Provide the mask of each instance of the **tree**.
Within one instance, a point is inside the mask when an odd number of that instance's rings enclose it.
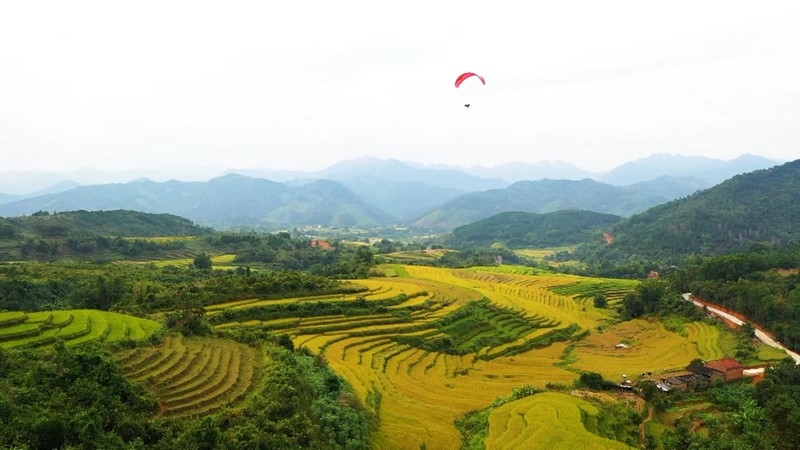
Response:
[[[599,390],[603,388],[605,384],[602,375],[598,373],[590,372],[582,372],[578,380],[578,385],[584,387],[591,389]]]
[[[212,267],[212,261],[209,255],[205,253],[201,253],[201,254],[194,258],[193,265],[197,268],[203,270],[210,270]]]
[[[595,308],[604,308],[608,306],[608,301],[605,295],[602,292],[595,295],[593,300]]]

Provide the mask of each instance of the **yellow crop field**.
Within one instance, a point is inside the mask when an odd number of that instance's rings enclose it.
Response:
[[[236,258],[236,254],[224,254],[218,255],[211,256],[212,263],[222,265],[232,264]]]
[[[622,374],[637,375],[644,371],[656,373],[682,369],[693,359],[698,358],[706,360],[717,359],[727,356],[720,347],[720,328],[701,322],[688,323],[685,328],[685,336],[666,329],[662,323],[637,319],[614,325],[605,329],[603,333],[594,333],[576,345],[572,355],[578,360],[571,365],[578,369],[596,372],[612,380],[620,379]],[[628,348],[615,348],[620,343],[626,344]]]
[[[633,376],[645,371],[658,372],[684,367],[694,358],[717,359],[731,349],[729,336],[715,326],[700,322],[685,324],[682,334],[667,330],[662,323],[642,320],[619,322],[614,308],[595,308],[591,298],[599,292],[615,302],[635,287],[635,281],[552,274],[504,266],[463,269],[450,269],[411,265],[384,265],[380,269],[395,276],[349,281],[360,288],[358,293],[271,300],[248,299],[208,307],[208,317],[216,327],[259,326],[290,335],[295,345],[323,355],[333,370],[346,379],[363,402],[379,418],[379,428],[371,439],[374,449],[436,448],[457,449],[461,444],[455,421],[469,411],[480,410],[524,385],[542,388],[549,383],[570,384],[581,371],[596,372],[611,380],[618,380],[623,373]],[[568,396],[541,408],[557,411],[563,423],[546,423],[576,433],[569,445],[575,448],[613,448],[616,443],[588,434],[580,421],[581,414],[593,414],[591,405]],[[506,447],[506,442],[526,448],[528,439],[547,439],[542,430],[520,428],[520,421],[494,419],[497,426],[489,448]],[[514,402],[514,415],[528,419],[529,412]],[[629,348],[614,348],[623,341]]]
[[[508,403],[493,410],[489,418],[489,435],[486,441],[486,450],[511,448],[538,449],[582,449],[630,449],[625,444],[604,438],[590,432],[583,426],[582,419],[584,415],[597,416],[599,412],[595,406],[584,400],[563,393],[545,392]]]
[[[194,416],[207,414],[242,400],[256,379],[256,374],[261,366],[260,355],[252,348],[229,340],[217,339],[188,339],[177,335],[166,337],[160,345],[151,347],[142,347],[119,352],[114,356],[127,376],[141,382],[157,396],[161,407],[160,414],[171,416]]]
[[[571,246],[566,246],[550,248],[540,248],[522,249],[514,250],[514,253],[524,257],[532,259],[536,261],[541,261],[546,257],[554,254],[558,252],[567,251],[565,252],[572,251],[578,246],[573,245]]]
[[[595,308],[589,303],[552,292],[550,288],[587,280],[579,277],[551,274],[537,274],[509,267],[454,270],[421,266],[388,265],[383,270],[399,276],[350,281],[364,289],[360,294],[271,300],[245,300],[209,307],[208,313],[218,327],[245,325],[267,326],[291,335],[295,345],[324,355],[331,367],[348,381],[365,404],[370,405],[377,395],[380,399],[377,409],[380,425],[373,438],[373,447],[393,449],[416,448],[424,444],[431,448],[459,448],[461,439],[453,422],[468,411],[484,408],[500,397],[523,385],[543,387],[548,383],[571,383],[578,375],[559,366],[567,344],[564,339],[580,329],[595,329],[615,318],[612,310]],[[224,309],[244,314],[249,310],[269,311],[269,307],[284,308],[289,304],[319,307],[364,299],[363,306],[380,305],[400,294],[412,297],[400,303],[388,305],[365,315],[317,313],[306,309],[307,316],[274,316],[246,317],[227,324],[220,314]],[[436,351],[424,343],[438,340],[458,342],[468,350]],[[473,305],[480,299],[488,299],[481,308]],[[550,335],[557,336],[554,341],[546,340]]]

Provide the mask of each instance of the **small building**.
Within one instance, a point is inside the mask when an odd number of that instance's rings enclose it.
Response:
[[[724,373],[708,366],[702,361],[698,359],[692,361],[687,367],[686,365],[686,370],[692,373],[705,377],[709,382],[713,382],[717,380],[724,380]]]
[[[737,380],[743,378],[743,367],[739,362],[732,358],[725,358],[707,362],[704,365],[722,374],[724,381],[727,382]]]
[[[665,392],[674,391],[683,391],[705,389],[709,386],[711,382],[709,377],[701,374],[689,372],[685,372],[680,374],[676,374],[660,380],[656,384],[659,389]]]

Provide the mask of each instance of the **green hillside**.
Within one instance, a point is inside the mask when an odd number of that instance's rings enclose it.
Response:
[[[696,191],[699,187],[697,180],[689,178],[677,178],[663,177],[648,182],[627,186],[614,186],[589,179],[576,181],[570,180],[555,180],[521,181],[503,189],[496,189],[468,194],[454,199],[415,221],[412,226],[423,229],[448,230],[495,215],[502,212],[521,211],[541,214],[563,210],[574,209],[587,210],[626,217],[645,210],[653,206]]]
[[[78,259],[106,260],[139,257],[186,256],[199,250],[187,253],[187,243],[197,241],[198,237],[209,234],[211,230],[199,226],[184,218],[168,214],[153,214],[122,210],[108,211],[76,211],[56,213],[38,212],[29,216],[0,218],[0,261],[33,260]]]
[[[73,234],[95,234],[109,236],[134,236],[138,237],[171,236],[195,236],[205,234],[208,230],[196,225],[187,219],[170,214],[150,214],[127,210],[95,211],[78,210],[51,214],[44,212],[35,213],[29,216],[0,218],[0,239],[17,236],[34,235],[41,237],[63,237]]]
[[[772,168],[736,176],[712,188],[698,192],[686,198],[671,201],[634,216],[613,228],[613,244],[606,245],[597,241],[588,252],[588,258],[612,262],[637,258],[650,260],[679,262],[682,257],[693,254],[716,255],[746,250],[754,243],[759,242],[781,247],[800,238],[800,159]]]
[[[506,212],[455,229],[451,235],[445,240],[445,244],[450,247],[460,248],[489,246],[495,243],[501,243],[511,248],[542,247],[550,247],[574,244],[587,241],[597,234],[609,228],[623,219],[618,216],[582,210],[565,210],[546,214],[540,214],[521,212]]]

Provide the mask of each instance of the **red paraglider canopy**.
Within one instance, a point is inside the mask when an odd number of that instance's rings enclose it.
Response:
[[[484,78],[481,76],[477,74],[470,72],[466,72],[457,77],[456,81],[455,82],[455,87],[458,88],[464,80],[465,80],[470,77],[474,76],[479,78],[484,85],[486,84]]]

